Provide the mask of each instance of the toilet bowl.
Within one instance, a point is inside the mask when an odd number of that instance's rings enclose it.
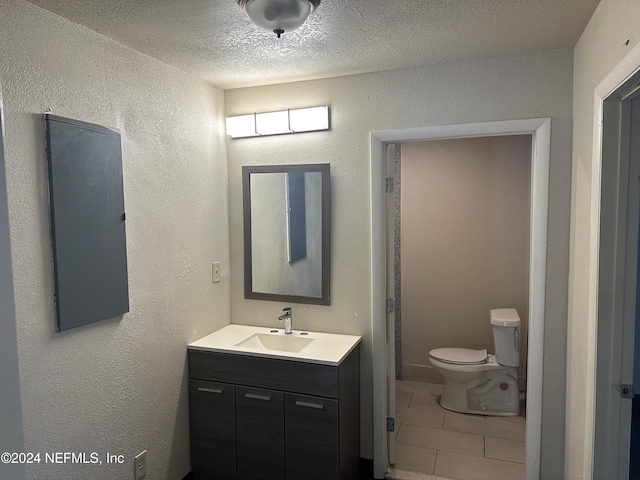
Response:
[[[492,309],[489,314],[494,336],[495,355],[488,354],[486,350],[477,350],[462,348],[440,348],[429,351],[429,362],[444,376],[444,385],[440,403],[443,408],[462,413],[502,416],[516,416],[520,414],[520,405],[517,375],[517,368],[519,364],[519,333],[520,319],[515,309]]]

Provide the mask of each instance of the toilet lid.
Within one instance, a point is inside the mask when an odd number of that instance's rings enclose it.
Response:
[[[429,351],[429,355],[433,358],[446,363],[457,364],[481,364],[486,363],[487,357],[487,349],[478,350],[459,348],[440,348]]]

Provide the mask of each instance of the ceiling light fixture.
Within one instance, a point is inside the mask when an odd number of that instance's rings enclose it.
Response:
[[[257,113],[226,118],[227,134],[233,138],[249,137],[317,131],[329,129],[329,106],[323,106],[262,113]]]
[[[274,32],[279,39],[284,32],[293,30],[301,26],[306,20],[309,14],[313,12],[319,5],[321,0],[236,0],[237,3],[257,26]]]

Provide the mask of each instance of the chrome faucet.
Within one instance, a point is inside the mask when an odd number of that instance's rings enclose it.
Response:
[[[285,330],[284,334],[291,334],[292,332],[292,309],[291,307],[287,307],[283,309],[285,313],[278,317],[278,321],[284,321]]]

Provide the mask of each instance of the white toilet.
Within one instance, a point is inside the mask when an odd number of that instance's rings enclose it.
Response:
[[[520,339],[519,334],[520,318],[516,310],[511,308],[490,310],[490,320],[493,330],[495,355],[487,354],[487,350],[475,350],[460,348],[440,348],[429,351],[429,361],[444,377],[444,386],[440,403],[442,407],[456,412],[500,416],[519,416],[520,406],[517,372],[519,361]]]

